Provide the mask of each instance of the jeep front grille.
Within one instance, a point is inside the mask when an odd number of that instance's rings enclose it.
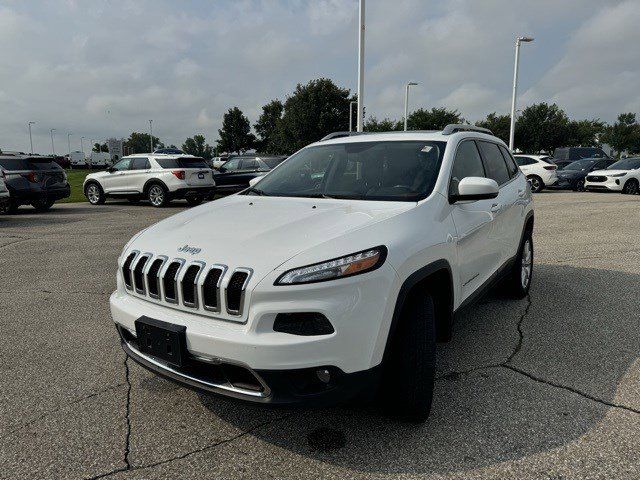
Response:
[[[155,256],[151,253],[141,253],[137,249],[128,255],[122,265],[122,276],[126,289],[137,294],[158,301],[162,301],[200,311],[204,314],[209,313],[225,314],[234,317],[243,316],[246,290],[253,271],[245,267],[236,268],[229,276],[227,266],[220,264],[207,265],[200,261],[187,261],[182,258],[171,259],[163,255]],[[229,279],[222,295],[222,287],[225,279]]]

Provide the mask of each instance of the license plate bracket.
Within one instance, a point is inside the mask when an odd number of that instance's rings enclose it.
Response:
[[[182,367],[185,360],[186,350],[186,327],[165,322],[144,316],[135,321],[135,325],[138,343],[138,347],[140,352],[151,356],[177,367]]]

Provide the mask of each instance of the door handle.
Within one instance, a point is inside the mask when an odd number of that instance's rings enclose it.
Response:
[[[499,204],[492,204],[490,211],[493,213],[498,213],[500,210],[501,212],[501,205]]]

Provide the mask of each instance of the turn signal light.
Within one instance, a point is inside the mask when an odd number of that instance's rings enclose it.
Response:
[[[39,180],[37,174],[34,172],[28,172],[30,173],[23,174],[21,175],[25,178],[30,182],[33,183],[37,183]]]
[[[175,170],[171,172],[174,176],[181,180],[184,180],[185,178],[185,172],[181,170]]]

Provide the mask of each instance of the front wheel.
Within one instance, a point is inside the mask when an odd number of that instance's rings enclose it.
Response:
[[[148,199],[152,206],[160,208],[165,206],[169,203],[168,192],[165,187],[157,183],[150,186],[148,190],[147,195]]]
[[[405,304],[397,329],[390,345],[390,355],[385,364],[385,374],[381,395],[388,413],[392,416],[404,420],[419,423],[423,422],[428,418],[432,403],[435,373],[435,356],[436,352],[435,329],[435,312],[432,297],[427,294],[415,293]]]
[[[639,193],[640,189],[638,181],[634,179],[629,179],[625,184],[623,188],[623,194],[634,195]]]
[[[580,192],[584,192],[585,190],[585,182],[584,180],[580,180],[576,183],[575,190],[575,191]]]
[[[527,178],[531,188],[532,193],[537,193],[543,190],[544,186],[543,180],[534,175],[531,176]]]
[[[528,293],[530,288],[533,272],[533,248],[532,231],[527,231],[524,237],[514,264],[510,272],[504,281],[507,292],[511,297],[520,299],[525,297]]]
[[[91,205],[97,205],[104,204],[106,199],[101,187],[96,183],[91,182],[87,185],[85,189],[85,195]]]

